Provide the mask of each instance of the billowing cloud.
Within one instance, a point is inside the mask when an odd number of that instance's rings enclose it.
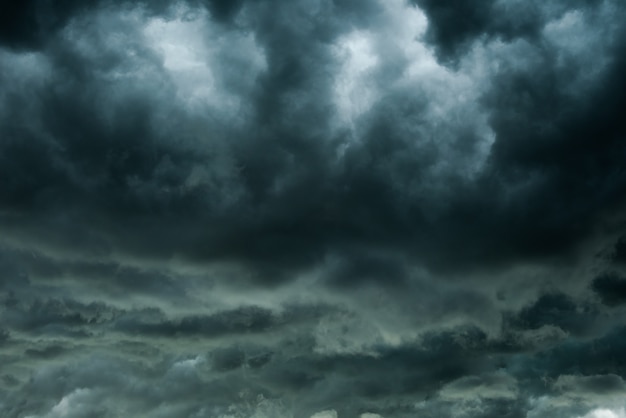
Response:
[[[403,0],[183,1],[99,0],[95,2],[31,0],[6,7],[0,15],[0,403],[0,415],[20,418],[145,416],[238,418],[327,417],[619,417],[624,411],[626,330],[622,321],[626,304],[625,135],[626,6],[620,0],[532,1],[505,0],[463,1]]]

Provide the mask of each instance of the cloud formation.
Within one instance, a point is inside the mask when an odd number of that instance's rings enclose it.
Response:
[[[93,2],[32,0],[9,6],[0,15],[0,369],[0,415],[19,418],[144,416],[237,418],[292,417],[573,417],[620,416],[624,410],[626,330],[622,320],[626,306],[626,137],[623,110],[626,106],[626,6],[619,0],[534,1],[324,0],[97,1]]]

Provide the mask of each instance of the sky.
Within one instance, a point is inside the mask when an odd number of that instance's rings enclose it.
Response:
[[[104,0],[22,0],[0,5],[0,416],[10,418],[152,417],[157,418],[626,418],[626,3],[622,0]]]

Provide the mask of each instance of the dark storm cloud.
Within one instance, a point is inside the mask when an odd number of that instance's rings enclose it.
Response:
[[[327,416],[398,417],[581,417],[595,408],[623,408],[625,334],[623,327],[624,283],[625,127],[622,114],[626,104],[625,4],[616,0],[539,3],[505,0],[472,2],[314,0],[276,1],[83,2],[32,0],[6,7],[0,14],[0,338],[0,414],[7,417],[116,416],[247,418],[309,417],[323,410]]]
[[[210,405],[227,407],[234,391],[244,387],[272,397],[281,392],[297,402],[296,414],[308,416],[330,404],[335,406],[340,415],[350,416],[367,411],[377,412],[385,416],[412,416],[416,411],[409,406],[417,399],[425,401],[418,411],[427,416],[473,416],[479,410],[497,417],[498,411],[523,416],[530,408],[519,395],[518,386],[537,394],[541,393],[541,377],[546,376],[556,379],[563,374],[593,376],[588,379],[561,378],[556,384],[558,391],[584,393],[588,397],[608,393],[603,388],[619,393],[620,383],[616,373],[621,374],[620,357],[623,333],[619,331],[589,342],[573,342],[537,355],[525,352],[512,356],[504,355],[485,333],[475,328],[459,328],[444,332],[433,332],[416,341],[394,348],[380,346],[374,355],[354,354],[330,355],[315,352],[315,344],[307,334],[308,326],[303,325],[301,337],[291,337],[266,347],[245,343],[211,350],[206,362],[191,358],[159,359],[146,371],[137,364],[128,369],[120,359],[96,360],[85,371],[53,369],[49,377],[43,372],[23,390],[40,392],[43,399],[57,399],[80,388],[111,393],[118,384],[116,368],[125,366],[137,380],[141,375],[146,383],[134,384],[131,392],[138,402],[149,405],[152,398],[171,399],[176,394],[194,405],[194,399],[201,394],[212,393]],[[46,389],[48,380],[61,374],[71,379],[64,386]],[[167,394],[148,382],[159,378],[159,387],[171,387],[175,394]],[[219,386],[214,375],[205,373],[206,367],[221,374]],[[92,408],[99,406],[101,401],[91,400],[87,405]],[[242,373],[247,373],[249,380],[240,381]],[[188,416],[190,408],[178,416]],[[110,369],[102,376],[103,366]],[[39,408],[31,403],[29,408]]]
[[[490,0],[476,2],[463,0],[456,0],[448,2],[438,2],[434,0],[415,0],[414,2],[423,10],[429,19],[429,27],[426,33],[426,39],[434,45],[439,57],[447,61],[456,57],[467,50],[473,42],[482,38],[487,38],[497,36],[509,41],[516,38],[532,37],[537,35],[543,24],[538,6],[533,2],[521,2],[517,1],[505,2]]]
[[[569,379],[562,379],[566,382],[562,381],[558,382],[558,386],[571,386],[568,389],[585,394],[590,393],[597,394],[623,393],[626,388],[623,379],[616,375],[602,375],[600,376],[590,376],[573,380],[570,384]]]
[[[489,168],[480,181],[481,189],[478,195],[469,195],[469,201],[461,201],[449,219],[455,230],[463,231],[462,222],[479,223],[472,232],[479,236],[477,250],[489,251],[495,258],[548,256],[570,252],[595,227],[596,213],[619,212],[624,206],[624,176],[620,166],[626,155],[623,140],[625,133],[620,111],[625,99],[622,73],[624,69],[623,44],[610,46],[614,59],[603,80],[589,90],[585,100],[572,100],[571,80],[584,77],[583,69],[577,69],[573,62],[566,69],[549,63],[568,58],[557,50],[547,51],[525,70],[505,69],[492,78],[493,87],[484,96],[485,104],[491,109],[490,122],[497,139],[491,151]],[[504,197],[513,189],[519,190],[517,194]]]
[[[488,41],[494,38],[507,42],[523,39],[531,41],[540,41],[541,31],[548,22],[572,10],[581,10],[588,11],[598,6],[602,2],[595,0],[579,0],[567,2],[559,1],[544,4],[533,1],[517,1],[486,0],[482,1],[455,0],[447,2],[438,2],[434,0],[412,0],[412,2],[421,8],[429,19],[429,27],[425,35],[425,39],[434,46],[439,59],[447,63],[454,63],[471,48],[474,42]]]
[[[14,2],[3,5],[0,20],[0,43],[14,49],[23,50],[30,50],[42,48],[73,18],[89,13],[98,8],[117,7],[131,7],[139,5],[151,14],[166,14],[171,12],[171,6],[176,6],[177,2],[132,0],[98,0],[87,4],[77,0],[63,0],[59,1],[41,0],[27,0],[18,3]],[[209,9],[213,17],[220,21],[229,20],[235,15],[240,8],[244,0],[210,0],[202,1],[190,0],[189,3],[195,5],[203,5]]]
[[[592,283],[592,288],[600,297],[603,303],[610,306],[620,305],[621,304],[626,303],[626,277],[621,276],[616,273],[606,273],[594,279]]]
[[[233,311],[223,312],[209,316],[201,316],[187,317],[175,322],[166,321],[153,323],[133,320],[132,317],[127,319],[121,318],[117,325],[117,329],[130,333],[167,336],[199,335],[208,336],[218,336],[233,333],[258,333],[266,331],[277,325],[270,311],[255,307],[243,307]]]
[[[558,46],[527,47],[539,55],[517,70],[512,60],[494,74],[491,84],[481,99],[490,115],[489,120],[496,137],[487,168],[474,185],[468,186],[464,180],[451,175],[446,185],[452,195],[436,189],[425,196],[411,197],[410,181],[417,182],[441,156],[437,147],[420,147],[420,138],[401,131],[401,120],[415,117],[417,125],[428,107],[426,97],[407,98],[390,94],[373,108],[370,115],[372,122],[362,145],[352,147],[346,153],[343,167],[339,171],[320,162],[319,148],[293,148],[294,159],[306,152],[307,162],[317,175],[313,186],[305,177],[298,184],[307,195],[289,191],[282,196],[288,203],[285,207],[297,209],[303,205],[311,211],[290,213],[280,206],[278,223],[269,223],[262,236],[279,238],[280,247],[263,244],[263,248],[299,248],[299,254],[312,252],[310,262],[328,242],[381,242],[397,250],[418,253],[421,260],[436,267],[459,268],[486,262],[503,263],[518,257],[538,258],[570,254],[595,227],[596,213],[619,210],[623,204],[625,180],[620,166],[626,155],[623,143],[624,131],[619,112],[624,103],[622,43],[608,44],[606,53],[614,57],[597,82],[587,87],[585,99],[577,99],[574,92],[588,70],[580,66],[574,57],[561,52]],[[309,70],[290,71],[291,75],[299,74],[298,81],[277,83],[275,88],[266,90],[274,97],[307,84],[315,67],[306,66]],[[424,206],[444,202],[442,212],[429,220]],[[329,174],[334,183],[343,184],[342,189],[324,187]],[[295,225],[293,236],[285,235],[287,225]],[[309,146],[307,141],[294,140],[292,146]],[[320,207],[320,201],[333,201],[331,208]],[[333,216],[343,222],[335,227]],[[280,105],[265,107],[280,111]],[[455,135],[468,128],[461,125]],[[512,196],[507,190],[520,190]],[[301,237],[308,237],[302,248]],[[580,175],[588,179],[581,184]],[[464,137],[466,144],[474,139]],[[305,118],[301,126],[309,126]]]
[[[26,355],[31,357],[47,359],[56,357],[65,352],[67,350],[63,346],[59,345],[50,345],[44,347],[40,349],[26,349],[25,352]]]
[[[138,253],[168,256],[178,251],[196,259],[229,259],[249,265],[263,280],[282,281],[291,274],[319,262],[327,253],[357,251],[365,245],[388,247],[437,268],[455,269],[487,263],[505,263],[513,257],[541,257],[568,253],[592,231],[597,214],[619,205],[626,181],[619,168],[625,154],[619,108],[623,108],[623,45],[608,45],[605,53],[614,58],[581,100],[571,94],[582,74],[578,73],[576,57],[561,56],[557,46],[527,46],[539,57],[519,68],[504,63],[481,98],[496,138],[486,169],[472,184],[455,172],[437,179],[442,185],[422,190],[446,152],[423,137],[449,134],[429,126],[430,96],[389,91],[368,113],[361,142],[348,147],[342,160],[334,162],[345,133],[330,130],[323,122],[333,117],[329,100],[334,88],[328,74],[339,70],[328,43],[346,33],[327,3],[313,9],[300,2],[280,9],[285,18],[275,19],[270,5],[248,4],[249,20],[268,65],[252,91],[252,117],[242,132],[217,120],[199,128],[232,138],[213,150],[200,148],[190,126],[199,124],[183,110],[166,104],[177,89],[156,53],[136,40],[140,36],[128,22],[104,22],[120,27],[134,58],[129,60],[126,51],[117,49],[106,33],[95,29],[84,38],[95,48],[87,55],[72,38],[54,41],[45,49],[50,58],[52,84],[11,87],[4,119],[3,177],[11,179],[0,190],[5,208],[14,213],[13,227],[47,229],[55,241],[69,229],[59,212],[70,213],[76,225],[90,225],[90,234],[110,248],[122,247]],[[154,84],[111,96],[111,88],[124,89],[122,82],[110,78],[111,73],[141,69],[150,73]],[[481,135],[469,119],[452,126],[456,147],[467,146],[471,155]],[[392,61],[376,77],[387,80],[406,63],[391,54]],[[364,25],[355,10],[342,3],[336,8],[348,15],[355,26]],[[40,225],[31,211],[43,211],[49,225]],[[167,124],[154,119],[159,112],[169,112]],[[424,132],[405,129],[408,120]],[[386,24],[381,16],[366,24]],[[521,191],[509,197],[508,191],[517,188]],[[70,229],[84,235],[84,227]],[[571,59],[571,66],[556,62]],[[193,183],[197,175],[207,180]]]
[[[49,47],[56,87],[50,90],[47,83],[39,87],[35,104],[17,88],[9,92],[11,100],[3,126],[8,141],[3,146],[3,177],[12,179],[1,188],[4,207],[17,213],[10,223],[18,226],[28,212],[28,224],[35,218],[32,212],[44,211],[51,224],[34,226],[37,230],[48,229],[54,241],[69,230],[63,215],[54,220],[57,211],[74,212],[72,222],[90,223],[94,238],[103,242],[105,251],[110,237],[98,237],[101,228],[114,228],[115,245],[128,246],[141,252],[170,254],[173,248],[205,258],[232,257],[264,265],[263,259],[274,258],[276,264],[311,262],[325,236],[315,236],[322,231],[323,201],[333,197],[314,183],[326,169],[327,151],[317,149],[318,138],[301,137],[306,133],[292,134],[293,127],[278,126],[260,137],[242,141],[233,157],[244,192],[251,199],[239,200],[236,206],[223,208],[222,203],[230,193],[228,179],[215,178],[217,189],[203,184],[187,189],[180,186],[193,176],[192,167],[210,167],[211,156],[195,147],[179,148],[180,142],[193,141],[183,126],[196,123],[177,110],[166,132],[155,130],[152,115],[162,108],[150,91],[132,91],[115,107],[112,126],[97,102],[110,100],[100,75],[87,69],[97,68],[112,72],[121,66],[122,71],[150,68],[156,78],[155,86],[165,101],[173,88],[156,56],[134,41],[127,46],[140,59],[129,67],[124,62],[125,52],[111,49],[103,33],[95,31],[87,37],[105,50],[85,56],[70,43],[58,42]],[[282,45],[286,30],[293,32],[288,38],[305,42],[308,34],[286,24],[275,29],[270,10],[261,9],[259,15],[266,21],[266,31],[268,56],[276,55],[264,80],[258,108],[281,113],[280,106],[291,106],[287,101],[290,90],[315,87],[314,75],[297,48]],[[294,167],[293,157],[309,159],[300,177],[288,182],[278,196],[267,189]],[[151,215],[162,225],[146,240],[147,230],[137,235],[135,219],[143,219]],[[299,129],[313,125],[311,110],[320,109],[314,97],[296,120]],[[37,121],[45,126],[46,134],[32,130],[30,116],[17,110],[37,106]],[[328,61],[328,54],[312,39],[309,54],[319,49],[318,61]],[[287,82],[285,75],[299,72],[299,81]],[[266,276],[282,276],[270,263]],[[132,40],[133,29],[122,25],[120,29],[132,31],[123,35]],[[188,227],[181,224],[180,215],[190,220]],[[71,228],[78,235],[86,234],[81,228]],[[316,159],[319,166],[310,166]],[[300,232],[293,225],[302,225]]]
[[[62,300],[54,299],[35,299],[30,302],[23,302],[14,296],[4,301],[3,319],[5,324],[13,329],[29,333],[33,335],[45,334],[52,335],[62,335],[89,336],[91,330],[97,329],[99,325],[109,322],[115,318],[120,312],[113,308],[100,303],[85,304],[69,299]]]
[[[0,34],[0,41],[10,47],[25,48],[37,47],[49,36],[51,32],[57,30],[64,25],[69,18],[90,8],[82,2],[72,0],[53,3],[46,1],[33,0],[16,3],[8,3],[3,5]]]
[[[566,332],[578,336],[584,335],[591,332],[597,327],[598,315],[593,306],[581,306],[565,294],[550,294],[542,295],[539,299],[530,306],[523,308],[517,315],[514,321],[518,327],[529,329],[537,329],[543,326],[550,325],[557,327]]]
[[[556,380],[561,375],[579,375],[586,376],[615,374],[623,377],[626,365],[619,353],[623,350],[626,339],[626,334],[624,328],[620,327],[601,337],[590,341],[570,341],[548,350],[539,353],[531,357],[525,356],[513,358],[509,367],[522,379],[527,379],[539,383],[542,379],[536,379],[543,375]]]
[[[41,335],[57,336],[66,335],[80,337],[85,337],[104,332],[115,331],[135,336],[164,338],[173,337],[181,338],[194,337],[216,338],[228,336],[249,335],[261,335],[272,332],[276,332],[300,325],[309,326],[324,317],[339,311],[338,307],[322,305],[299,305],[283,306],[279,312],[257,306],[242,306],[232,309],[218,310],[210,314],[194,315],[175,315],[155,307],[139,309],[126,309],[99,302],[84,303],[70,298],[33,297],[27,292],[12,293],[6,295],[2,301],[3,323],[7,328],[2,330],[2,341],[9,341],[11,337],[10,330],[34,336]],[[29,292],[34,294],[38,290],[34,288]]]
[[[616,243],[613,250],[611,255],[611,259],[615,262],[621,264],[626,264],[626,237],[621,237]]]

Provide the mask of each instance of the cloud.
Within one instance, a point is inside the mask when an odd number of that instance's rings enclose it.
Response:
[[[571,417],[620,411],[626,373],[623,315],[625,158],[624,93],[626,9],[619,0],[534,1],[498,0],[436,2],[430,0],[158,1],[29,1],[7,7],[0,17],[0,362],[0,415],[10,417],[97,416],[234,417]]]
[[[584,81],[576,74],[553,85],[550,80],[565,71],[555,59],[569,60],[576,69],[584,62],[588,50],[568,50],[558,37],[580,29],[608,55],[613,53],[584,16],[547,27],[542,34],[555,39],[544,57],[532,43],[486,44],[483,53],[504,63],[496,72],[467,57],[459,74],[439,65],[428,48],[413,37],[424,30],[424,15],[396,1],[385,7],[373,22],[379,30],[368,30],[355,16],[355,31],[344,29],[326,6],[301,3],[282,9],[291,23],[312,12],[311,24],[267,26],[265,5],[241,3],[235,8],[247,33],[224,29],[211,20],[210,12],[188,5],[162,15],[143,13],[137,5],[123,19],[110,7],[74,16],[59,29],[45,50],[29,54],[35,65],[22,62],[22,53],[6,52],[10,68],[25,67],[5,81],[12,86],[8,108],[33,110],[11,118],[9,137],[31,137],[28,141],[9,141],[3,154],[15,156],[3,165],[12,182],[3,187],[4,200],[15,214],[46,207],[49,225],[36,226],[37,217],[30,215],[21,222],[46,231],[54,241],[65,228],[57,204],[91,225],[92,235],[111,248],[166,257],[176,252],[198,260],[232,259],[249,266],[269,282],[278,281],[336,251],[360,252],[361,246],[389,248],[435,268],[459,269],[486,263],[501,263],[519,253],[526,257],[566,254],[589,233],[591,214],[619,196],[621,180],[603,182],[612,172],[590,172],[588,177],[606,185],[580,207],[576,198],[586,191],[573,186],[571,194],[561,194],[573,180],[549,173],[566,173],[578,154],[584,167],[596,167],[595,158],[620,154],[618,141],[608,139],[589,152],[571,155],[568,161],[555,160],[552,171],[532,168],[534,151],[541,162],[557,154],[569,120],[537,112],[541,104],[560,99],[579,125],[597,117],[579,100],[569,100],[569,91]],[[617,79],[619,61],[584,82],[590,95],[604,96],[603,86]],[[577,210],[567,210],[567,220],[558,207],[526,204],[550,193]],[[139,233],[131,219],[149,215],[157,220]],[[543,119],[555,127],[545,139],[532,131]],[[371,62],[360,76],[349,72],[354,59]],[[273,41],[286,35],[301,45],[309,45],[307,56],[293,45]],[[476,242],[468,251],[455,237],[461,231]],[[25,117],[31,114],[48,133],[46,140]],[[530,103],[517,102],[522,84],[528,87]],[[611,109],[619,108],[619,94],[607,95]],[[77,38],[82,22],[90,22],[90,30]],[[609,110],[605,125],[619,128]],[[530,173],[523,179],[515,177],[515,169]],[[333,105],[345,116],[333,119]],[[572,136],[582,146],[586,134]],[[117,38],[105,29],[119,27]],[[37,98],[26,105],[29,90]],[[204,40],[211,37],[221,40],[210,45]],[[531,92],[551,95],[549,101]],[[523,153],[517,153],[517,144],[525,144]],[[52,82],[59,86],[54,91],[46,88]],[[507,190],[520,189],[509,199]],[[313,120],[329,120],[328,127]],[[315,37],[323,31],[329,39]],[[22,234],[28,225],[18,224]],[[520,53],[532,58],[518,60]],[[521,133],[516,125],[529,127]]]
[[[503,374],[495,374],[480,377],[476,376],[464,377],[453,382],[445,386],[439,393],[443,398],[460,401],[479,398],[492,399],[515,399],[517,396],[517,387],[515,379]]]
[[[615,244],[614,249],[612,254],[612,258],[615,262],[620,263],[625,263],[626,261],[626,237],[621,237]]]
[[[78,389],[65,396],[46,414],[39,416],[28,416],[28,418],[50,418],[73,417],[79,417],[87,415],[96,417],[99,416],[104,416],[106,410],[103,405],[96,407],[93,405],[94,397],[90,390],[86,389]]]
[[[329,410],[329,411],[318,412],[311,416],[311,418],[337,418],[337,412],[333,410]]]
[[[592,288],[600,297],[604,304],[612,306],[618,305],[626,302],[626,278],[622,277],[615,273],[607,273],[596,278],[592,283]]]
[[[593,411],[585,415],[583,418],[621,418],[626,416],[626,413],[623,408],[620,410],[614,411],[607,409],[600,408]]]
[[[624,382],[620,376],[614,375],[586,376],[581,376],[561,375],[554,384],[555,388],[560,391],[566,393],[571,396],[613,396],[623,394],[626,389]]]

